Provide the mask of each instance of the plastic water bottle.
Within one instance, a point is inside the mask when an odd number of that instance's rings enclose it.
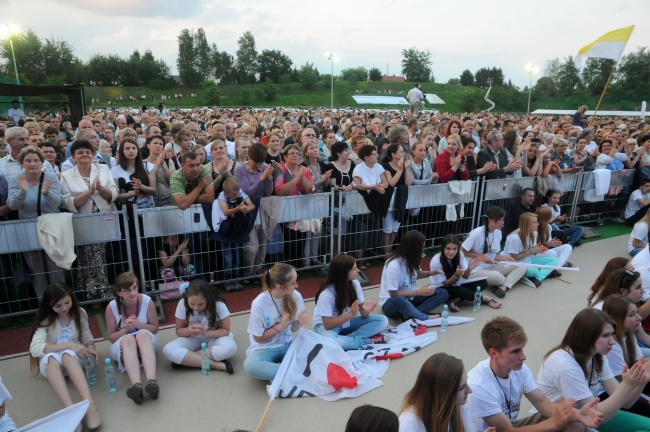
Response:
[[[105,376],[109,394],[117,392],[117,386],[115,378],[115,372],[113,367],[109,358],[105,359]]]
[[[85,373],[88,383],[89,387],[95,386],[97,382],[96,378],[95,365],[95,360],[94,356],[90,356],[90,357],[85,359],[84,364]]]
[[[481,288],[482,287],[478,286],[474,297],[474,305],[473,309],[475,313],[476,312],[480,311],[482,301]]]
[[[441,332],[446,333],[448,328],[449,310],[448,305],[445,304],[443,308],[442,314],[441,317]]]
[[[201,348],[201,359],[202,371],[203,375],[210,375],[211,373],[211,367],[208,350],[207,345],[206,343],[202,343]]]

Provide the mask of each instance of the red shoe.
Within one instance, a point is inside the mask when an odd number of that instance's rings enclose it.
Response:
[[[383,334],[378,334],[369,338],[371,343],[374,344],[383,344],[388,342],[388,337]]]

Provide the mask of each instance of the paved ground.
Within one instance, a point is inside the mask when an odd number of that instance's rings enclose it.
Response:
[[[480,330],[485,322],[498,314],[504,314],[522,323],[530,338],[526,349],[527,363],[535,375],[539,369],[543,355],[560,341],[572,317],[586,305],[587,292],[607,260],[615,256],[626,256],[627,236],[621,236],[587,244],[575,250],[571,261],[582,270],[577,273],[565,271],[563,278],[571,284],[549,279],[538,290],[519,284],[506,297],[503,308],[498,312],[484,306],[479,313],[473,313],[469,304],[463,305],[459,315],[477,317],[476,322],[450,327],[447,334],[440,334],[437,342],[419,352],[393,362],[383,379],[384,386],[358,398],[329,403],[317,398],[275,400],[262,430],[269,431],[342,431],[351,411],[360,404],[374,404],[399,412],[402,398],[412,385],[420,366],[429,355],[443,351],[463,359],[468,370],[486,356],[480,344]],[[268,402],[264,384],[244,375],[242,366],[248,341],[246,330],[248,314],[233,317],[233,329],[240,350],[233,360],[236,373],[232,376],[217,372],[207,377],[202,376],[200,370],[175,370],[159,355],[158,380],[162,389],[159,401],[146,400],[142,406],[137,406],[124,395],[128,380],[125,374],[118,376],[119,393],[108,395],[102,382],[92,391],[105,421],[101,431],[165,431],[194,430],[231,431],[238,428],[254,430]],[[19,426],[45,416],[61,408],[44,377],[30,378],[29,357],[20,357],[0,362],[0,375],[15,399],[8,404],[8,409]],[[174,338],[173,328],[159,332],[160,346]],[[109,342],[98,343],[100,356],[108,356]],[[365,293],[368,298],[377,300],[379,289],[374,287]],[[313,309],[313,301],[307,304],[309,314]],[[531,406],[524,404],[522,412],[526,412]]]

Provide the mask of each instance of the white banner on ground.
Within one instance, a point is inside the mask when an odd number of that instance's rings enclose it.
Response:
[[[38,420],[16,430],[16,432],[50,432],[54,431],[61,432],[74,432],[74,431],[82,420],[89,407],[89,402],[86,400],[56,412],[42,419]]]
[[[511,266],[518,266],[535,268],[544,269],[548,269],[562,271],[569,271],[576,272],[580,271],[580,267],[565,267],[545,265],[536,264],[519,262],[501,261],[499,262],[503,264]]]
[[[411,319],[399,325],[396,330],[397,334],[396,338],[399,340],[406,338],[410,338],[422,334],[426,335],[426,328],[429,327],[440,326],[442,321],[440,317],[435,319],[423,320]],[[466,317],[450,316],[448,320],[448,325],[456,325],[471,322],[475,320],[475,318]],[[434,332],[427,334],[436,334]]]

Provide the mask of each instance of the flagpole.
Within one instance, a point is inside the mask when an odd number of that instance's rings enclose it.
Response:
[[[268,403],[264,412],[256,429],[255,428],[255,432],[260,432],[261,429],[267,415],[270,410],[272,404],[274,399],[272,398],[271,398]]]
[[[596,107],[592,115],[591,120],[589,124],[589,128],[591,128],[594,122],[595,122],[596,114],[599,108],[604,97],[606,91],[608,87],[615,72],[617,64],[618,64],[618,59],[617,62],[612,68],[612,70],[609,76],[605,86],[601,94],[600,98]]]

